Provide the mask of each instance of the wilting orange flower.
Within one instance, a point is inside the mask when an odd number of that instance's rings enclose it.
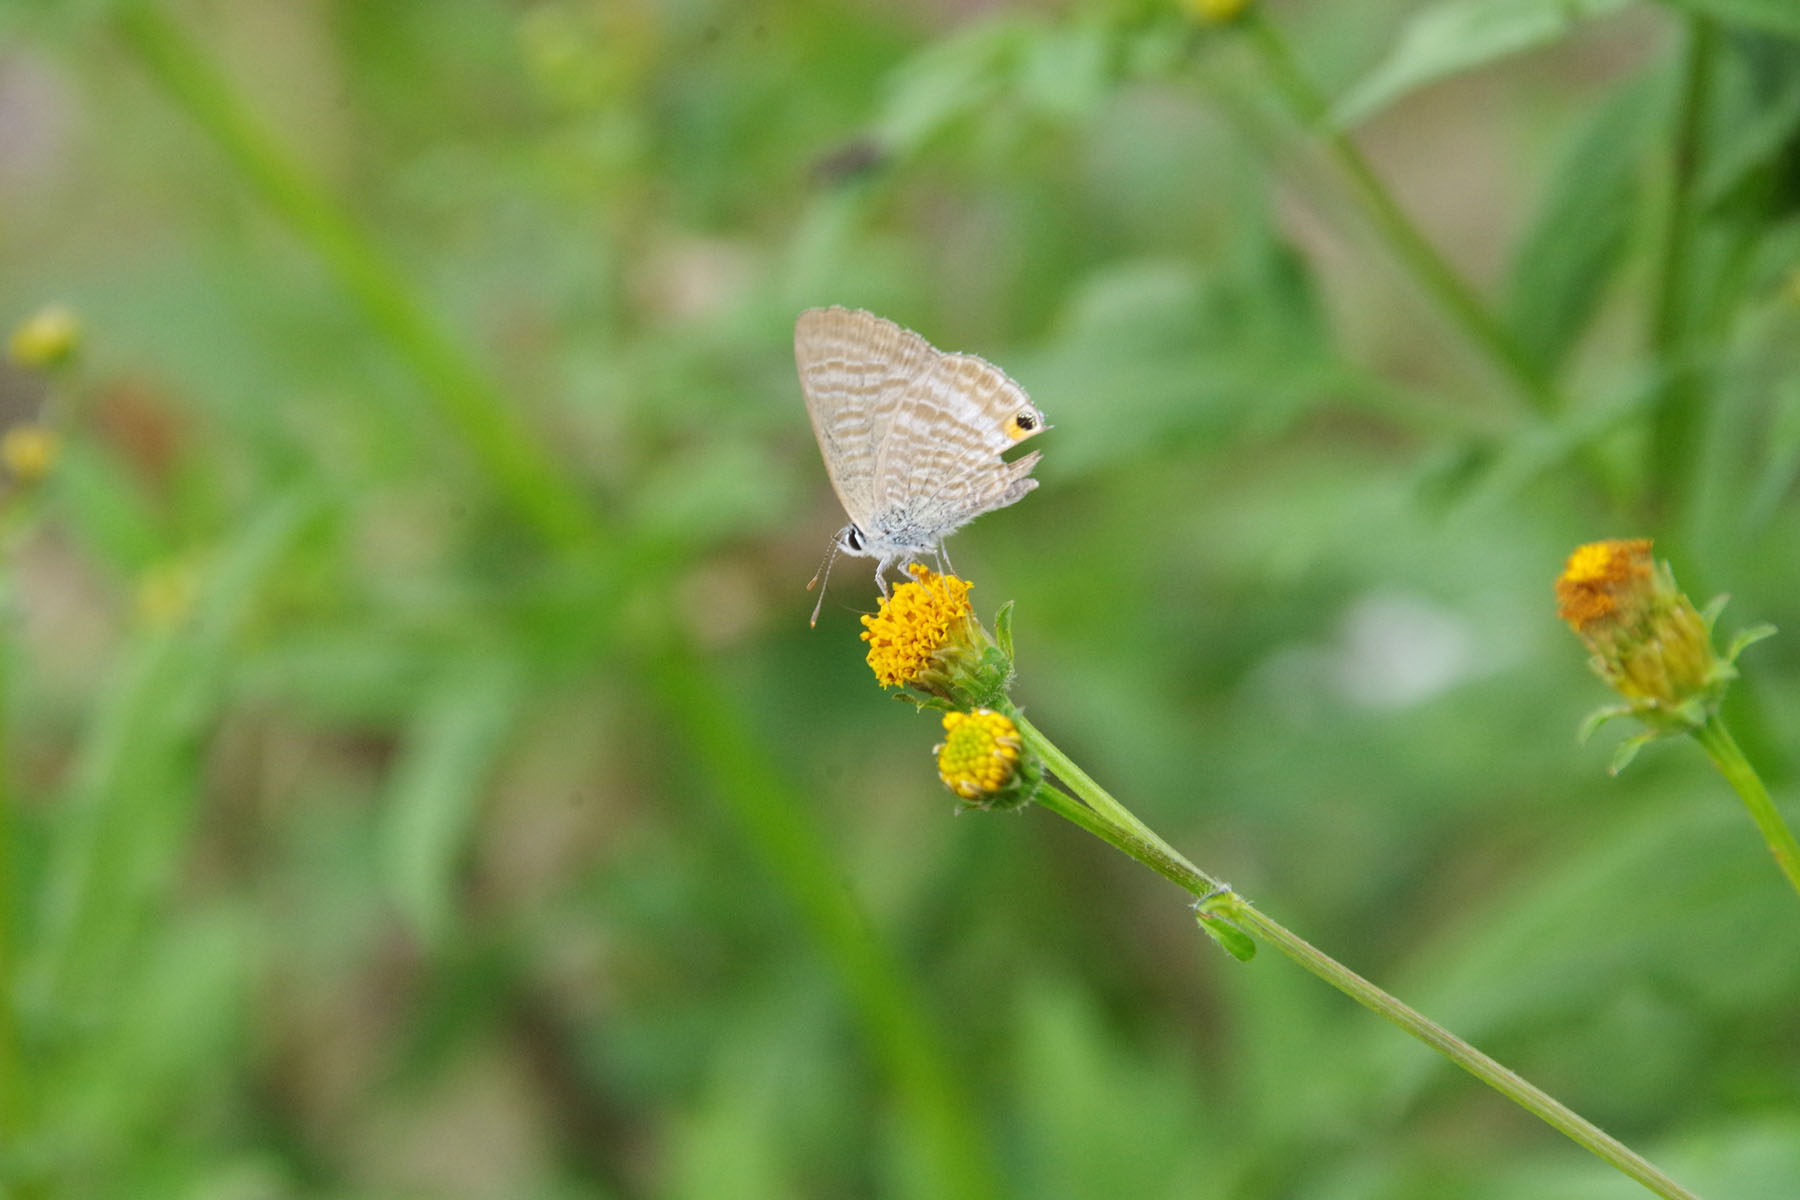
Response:
[[[1774,631],[1765,625],[1744,631],[1723,655],[1712,646],[1712,617],[1700,612],[1677,586],[1667,563],[1653,560],[1648,539],[1622,539],[1587,544],[1570,555],[1555,585],[1559,614],[1589,647],[1593,670],[1627,702],[1623,707],[1598,712],[1587,728],[1611,716],[1629,713],[1643,721],[1648,731],[1623,745],[1614,770],[1623,765],[1643,742],[1656,737],[1699,731],[1713,717],[1736,671],[1733,663],[1743,648]]]
[[[1641,608],[1656,566],[1650,555],[1650,539],[1622,539],[1585,544],[1570,555],[1556,583],[1559,616],[1579,634],[1585,635],[1606,623],[1614,623]]]

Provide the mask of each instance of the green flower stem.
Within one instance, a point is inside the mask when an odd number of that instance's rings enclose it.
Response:
[[[1539,413],[1551,413],[1563,407],[1560,396],[1532,359],[1418,229],[1348,134],[1332,126],[1327,100],[1304,74],[1280,31],[1263,14],[1261,6],[1253,5],[1242,15],[1241,24],[1264,63],[1270,79],[1303,124],[1321,138],[1324,149],[1349,184],[1351,192],[1377,234],[1383,238],[1400,264],[1474,345]]]
[[[1659,394],[1650,439],[1650,478],[1666,511],[1678,512],[1685,502],[1695,464],[1693,452],[1700,399],[1692,363],[1693,327],[1691,299],[1692,251],[1698,216],[1697,184],[1718,39],[1716,23],[1703,16],[1690,17],[1675,124],[1667,204],[1664,216],[1656,292],[1651,312],[1650,343],[1660,361],[1674,368]]]
[[[1739,794],[1780,869],[1791,885],[1800,893],[1800,843],[1782,817],[1762,779],[1743,753],[1720,717],[1715,715],[1693,734],[1714,765]]]
[[[1024,717],[1012,714],[1025,744],[1075,794],[1075,798],[1050,785],[1039,789],[1036,802],[1102,839],[1207,902],[1207,913],[1255,933],[1310,972],[1432,1048],[1665,1200],[1697,1200],[1696,1196],[1646,1160],[1542,1090],[1311,945],[1196,868],[1134,816]]]
[[[1026,745],[1045,763],[1046,767],[1082,798],[1106,832],[1065,812],[1058,811],[1184,888],[1197,880],[1201,894],[1225,887],[1195,866],[1101,787],[1015,708],[1009,705],[1007,714],[1018,727]]]
[[[153,2],[134,0],[116,6],[115,22],[122,37],[166,95],[215,141],[233,168],[322,262],[330,275],[422,384],[441,418],[491,480],[497,495],[550,544],[565,547],[594,542],[606,531],[577,483],[505,396],[421,302],[418,292],[350,214],[257,120],[196,43]]]

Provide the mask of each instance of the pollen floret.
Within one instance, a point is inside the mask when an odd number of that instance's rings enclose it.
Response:
[[[1018,778],[1022,744],[1016,724],[1005,714],[986,708],[977,708],[969,712],[954,711],[944,714],[943,722],[946,738],[935,750],[939,774],[946,787],[963,800],[978,805],[985,805],[1002,796]]]

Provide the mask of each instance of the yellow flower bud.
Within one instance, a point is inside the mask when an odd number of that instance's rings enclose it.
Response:
[[[947,739],[935,749],[939,774],[946,787],[962,799],[978,806],[990,804],[1009,790],[1019,776],[1022,743],[1015,723],[1004,714],[987,708],[977,708],[969,712],[951,711],[942,717]]]
[[[80,338],[80,326],[74,311],[65,305],[51,305],[40,310],[13,331],[9,344],[9,353],[14,362],[25,367],[37,369],[51,369],[66,363],[78,349]]]

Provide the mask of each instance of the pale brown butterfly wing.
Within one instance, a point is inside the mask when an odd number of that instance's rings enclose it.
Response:
[[[937,353],[921,336],[863,311],[833,307],[808,309],[799,316],[795,330],[795,357],[807,408],[832,485],[851,521],[866,529],[876,509],[875,481],[879,446],[905,396],[911,379],[926,372]]]
[[[1036,452],[1007,463],[1001,452],[1048,426],[1023,389],[995,366],[973,355],[939,353],[917,334],[867,312],[836,307],[804,311],[796,325],[796,359],[809,412],[832,483],[850,518],[870,540],[872,552],[920,552],[937,548],[942,538],[982,513],[1015,502],[1037,485],[1028,475],[1040,457]]]

